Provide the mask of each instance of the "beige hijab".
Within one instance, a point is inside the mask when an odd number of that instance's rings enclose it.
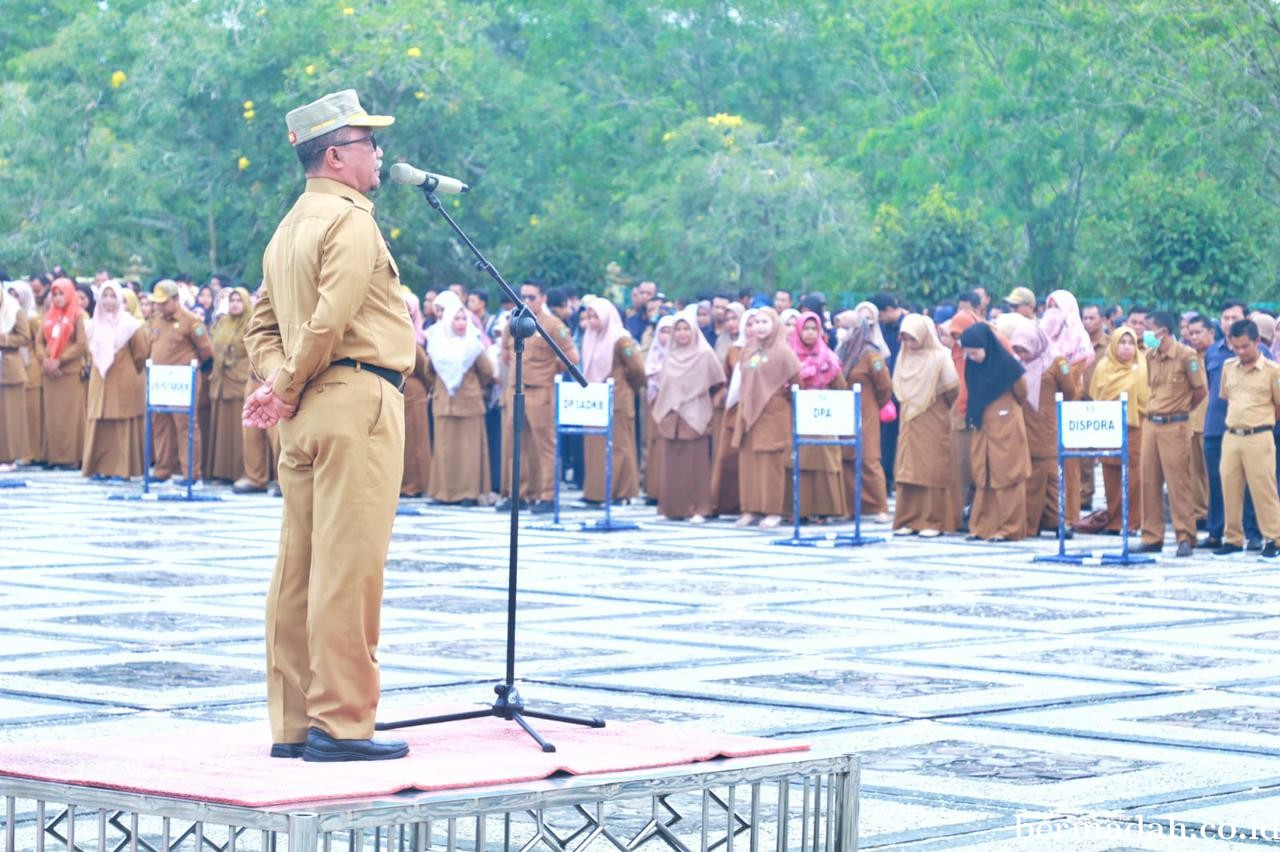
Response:
[[[711,420],[713,412],[710,390],[726,381],[723,366],[697,325],[696,306],[686,309],[676,316],[665,358],[662,363],[659,388],[653,409],[654,421],[661,422],[670,412],[675,412],[700,435],[705,432]],[[677,343],[676,334],[681,325],[687,325],[693,335],[690,343],[683,346]]]
[[[748,342],[738,366],[741,373],[741,399],[740,416],[745,429],[750,429],[759,417],[772,397],[791,380],[797,377],[801,369],[799,360],[788,344],[786,331],[776,311],[765,306],[757,312],[756,317],[767,316],[773,324],[767,337],[760,340],[749,334]]]
[[[900,332],[923,344],[919,350],[900,349],[893,377],[893,390],[900,403],[899,410],[902,421],[908,421],[926,411],[941,394],[958,386],[959,380],[950,352],[943,347],[930,320],[921,314],[910,314],[901,319]]]

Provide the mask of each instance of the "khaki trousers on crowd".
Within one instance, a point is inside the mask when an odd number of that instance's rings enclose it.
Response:
[[[1237,436],[1228,432],[1223,436],[1220,469],[1224,506],[1224,542],[1239,546],[1244,546],[1243,517],[1244,491],[1246,482],[1253,500],[1259,529],[1264,537],[1271,541],[1280,541],[1280,497],[1277,493],[1275,466],[1276,451],[1273,436],[1269,430],[1251,436]]]
[[[1176,540],[1189,542],[1193,547],[1196,543],[1195,522],[1191,489],[1191,455],[1193,451],[1190,426],[1186,421],[1162,424],[1146,421],[1142,429],[1141,469],[1142,507],[1142,544],[1163,544],[1165,533],[1164,504],[1162,493],[1167,482],[1170,509]]]
[[[381,686],[376,654],[379,639],[384,570],[402,478],[404,435],[404,396],[389,383],[371,372],[332,366],[307,385],[295,416],[280,423],[281,456],[278,477],[285,498],[278,558],[267,601],[266,628],[268,705],[274,742],[305,741],[308,727],[314,726],[339,739],[371,738]]]
[[[1191,473],[1191,482],[1193,509],[1194,518],[1199,521],[1208,517],[1208,474],[1204,451],[1204,437],[1203,432],[1194,432],[1192,438]]]
[[[243,427],[244,476],[254,487],[264,487],[276,479],[275,463],[280,457],[279,426],[264,430],[256,428]]]
[[[551,501],[554,497],[555,475],[555,450],[554,389],[525,387],[525,422],[521,437],[521,499],[533,501]],[[514,401],[508,397],[503,407],[502,494],[511,496],[511,465],[514,437],[512,430]]]
[[[174,471],[180,471],[184,477],[198,480],[202,478],[202,438],[198,422],[195,429],[193,459],[193,472],[188,469],[188,416],[184,414],[156,413],[152,415],[153,450],[155,457],[155,478],[159,480],[168,479]]]

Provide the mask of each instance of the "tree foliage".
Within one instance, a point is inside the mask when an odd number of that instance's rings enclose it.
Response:
[[[7,6],[1,43],[0,178],[9,192],[0,212],[0,265],[17,274],[59,263],[86,273],[98,267],[257,276],[264,243],[301,186],[301,173],[284,137],[284,113],[330,90],[355,87],[368,108],[398,116],[383,139],[388,161],[404,160],[467,179],[474,191],[447,208],[504,273],[599,288],[611,262],[683,296],[731,285],[853,294],[891,284],[907,295],[940,299],[962,286],[1027,284],[1041,294],[1060,285],[1098,296],[1201,303],[1229,287],[1265,298],[1280,269],[1280,48],[1280,25],[1273,0],[1210,5],[1199,0],[879,0],[749,0],[676,5],[628,0],[511,4],[433,0],[15,0]],[[377,193],[378,216],[408,282],[417,288],[480,280],[466,251],[413,191],[389,185]]]

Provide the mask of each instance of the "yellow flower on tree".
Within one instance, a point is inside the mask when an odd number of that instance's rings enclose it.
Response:
[[[314,75],[316,68],[314,64],[309,64],[304,68],[306,75]]]
[[[742,126],[743,120],[741,116],[734,115],[723,113],[717,113],[716,115],[708,117],[707,121],[711,126],[715,127],[734,128]]]
[[[111,84],[113,88],[120,88],[127,79],[127,75],[121,70],[115,70],[111,76]]]
[[[408,48],[406,52],[409,57],[413,58],[417,58],[421,56],[422,52],[420,48],[416,46]]]
[[[244,119],[247,121],[251,121],[256,117],[256,112],[252,109],[246,109],[243,114]]]
[[[239,171],[244,171],[248,169],[251,163],[248,157],[242,155],[238,159],[237,164]]]
[[[343,8],[342,12],[344,16],[353,16],[355,11],[353,7],[348,6]]]
[[[669,131],[665,132],[661,138],[663,143],[671,141],[675,136],[675,132]]]
[[[249,111],[253,110],[255,106],[254,101],[250,100],[246,100],[243,104],[243,108],[245,111]]]
[[[397,240],[401,233],[401,229],[397,227],[393,227],[390,231],[390,238],[393,240]]]
[[[536,214],[532,214],[529,219],[529,223],[531,227],[537,227],[540,223],[540,218]]]

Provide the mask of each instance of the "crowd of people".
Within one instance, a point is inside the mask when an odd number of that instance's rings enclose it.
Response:
[[[529,279],[518,294],[592,383],[614,379],[612,491],[606,494],[604,438],[560,436],[564,473],[590,504],[647,499],[665,518],[698,522],[733,515],[737,526],[776,527],[792,510],[792,389],[862,389],[861,513],[892,525],[895,536],[964,533],[974,540],[1011,541],[1058,529],[1059,489],[1063,491],[1067,534],[1121,532],[1120,460],[1100,459],[1104,499],[1095,499],[1095,462],[1071,459],[1058,481],[1056,399],[1128,400],[1130,531],[1142,535],[1139,551],[1160,551],[1166,531],[1165,491],[1179,557],[1203,545],[1225,554],[1253,550],[1272,558],[1280,532],[1275,456],[1280,385],[1275,317],[1229,299],[1215,317],[1079,303],[1063,289],[1040,299],[1021,286],[994,304],[981,287],[934,306],[903,305],[889,292],[833,314],[821,294],[721,292],[687,302],[671,301],[649,280],[634,286],[628,305]],[[185,275],[157,280],[146,290],[103,272],[81,283],[59,270],[4,284],[0,302],[0,464],[78,469],[90,479],[139,478],[149,463],[156,480],[228,482],[238,493],[272,490],[279,436],[241,424],[242,404],[263,382],[250,368],[244,339],[257,295],[217,275],[202,287]],[[458,285],[422,296],[402,291],[417,339],[417,358],[404,386],[406,441],[401,494],[452,505],[509,507],[513,345],[505,325],[515,305]],[[539,336],[524,347],[525,416],[520,501],[534,513],[550,512],[556,482],[554,386],[563,367]],[[804,446],[799,455],[799,509],[810,524],[848,518],[855,512],[855,457],[851,446]],[[154,414],[152,459],[143,459],[144,363],[199,365],[194,460],[187,464],[185,414]]]

